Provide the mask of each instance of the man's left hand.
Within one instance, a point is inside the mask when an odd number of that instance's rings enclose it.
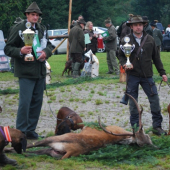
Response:
[[[46,53],[44,51],[40,51],[36,53],[41,53],[41,54],[37,60],[40,60],[42,63],[46,58]]]
[[[168,79],[166,75],[162,75],[162,80],[165,82],[167,82]]]

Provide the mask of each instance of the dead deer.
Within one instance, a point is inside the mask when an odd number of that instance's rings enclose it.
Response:
[[[63,135],[57,136],[49,137],[41,141],[28,145],[27,148],[47,146],[48,146],[52,147],[49,149],[45,149],[31,152],[31,153],[35,153],[41,155],[41,154],[45,154],[49,155],[53,157],[62,158],[60,159],[68,158],[72,156],[78,156],[81,154],[85,154],[91,151],[96,150],[107,145],[108,144],[130,144],[135,143],[139,145],[139,146],[150,145],[154,146],[153,145],[149,135],[145,134],[142,128],[141,117],[141,115],[143,110],[144,109],[140,110],[138,105],[134,98],[128,94],[127,95],[133,99],[137,107],[139,114],[139,130],[136,132],[131,132],[127,131],[120,127],[112,125],[113,126],[108,126],[105,128],[101,125],[99,117],[99,124],[103,130],[103,131],[95,129],[88,127],[84,127],[82,131],[79,133],[68,133]]]
[[[57,123],[56,127],[55,132],[56,135],[60,135],[71,132],[71,130],[74,130],[81,129],[85,126],[81,123],[83,122],[79,115],[75,112],[69,108],[67,107],[63,107],[58,111],[57,118]]]

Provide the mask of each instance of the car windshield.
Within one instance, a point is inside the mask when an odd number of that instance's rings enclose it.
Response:
[[[51,36],[52,36],[52,30],[48,30],[48,35]]]
[[[107,28],[99,27],[98,28],[104,31],[107,31]]]
[[[57,35],[61,35],[63,33],[59,30],[54,30],[53,36]]]

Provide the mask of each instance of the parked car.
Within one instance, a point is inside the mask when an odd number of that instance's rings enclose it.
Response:
[[[62,35],[63,34],[69,30],[67,29],[56,29],[54,30],[48,30],[48,36]]]
[[[65,40],[55,52],[54,54],[65,54],[67,51],[67,40]],[[52,43],[54,49],[63,39],[64,38],[56,38],[54,39],[50,39],[51,44]],[[97,34],[100,34],[105,32],[106,30],[107,32],[107,28],[99,27],[95,27],[97,26],[93,27],[93,30],[96,31]],[[57,32],[57,34],[58,35],[68,35],[68,31],[67,29],[63,29],[65,32],[61,34],[58,34],[61,32]],[[97,53],[98,52],[103,52],[105,51],[105,47],[102,49],[98,49]],[[53,30],[53,33],[54,35],[56,32],[54,32],[56,30]],[[48,31],[52,31],[52,30],[48,30]],[[52,34],[51,32],[48,33]],[[61,28],[60,30],[62,30]]]
[[[167,33],[163,35],[163,38],[161,47],[161,51],[166,51],[164,50],[170,51],[170,34],[168,31]]]
[[[67,41],[69,40],[65,40],[54,53],[55,54],[63,54],[67,53]],[[53,48],[54,48],[65,38],[56,38],[54,39],[50,39],[50,41],[52,44]],[[68,35],[68,29],[65,33],[59,35]]]

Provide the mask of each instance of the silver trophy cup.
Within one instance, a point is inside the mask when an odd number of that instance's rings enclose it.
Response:
[[[130,62],[129,58],[131,54],[131,52],[135,49],[135,45],[134,44],[132,45],[127,42],[130,42],[130,38],[129,37],[125,37],[124,40],[126,43],[125,45],[120,45],[121,50],[122,50],[127,58],[127,60],[126,64],[125,64],[127,68],[132,68],[132,64]]]
[[[30,29],[31,25],[31,23],[29,22],[26,23],[26,27],[27,29],[26,30],[22,32],[23,31],[19,30],[19,35],[24,42],[25,44],[25,46],[32,46],[33,45],[33,41],[35,33],[35,32]],[[34,61],[34,58],[32,54],[30,53],[25,56],[25,61]]]

